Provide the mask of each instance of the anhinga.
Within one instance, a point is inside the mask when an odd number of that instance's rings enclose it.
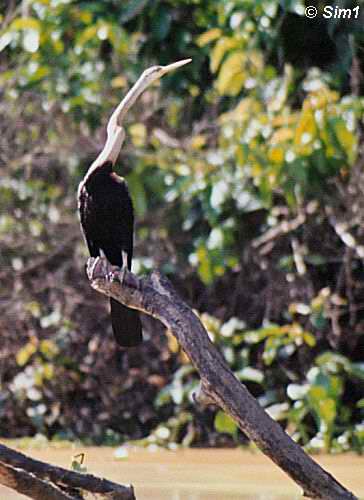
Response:
[[[150,84],[171,71],[191,61],[187,59],[165,66],[153,66],[145,71],[118,106],[110,117],[107,127],[107,139],[103,150],[92,164],[79,186],[78,193],[78,203],[81,226],[91,257],[105,256],[111,264],[122,268],[127,266],[130,271],[131,267],[133,248],[133,230],[134,222],[132,201],[129,194],[126,181],[114,173],[113,169],[125,137],[125,133],[121,123],[127,112],[138,97]],[[142,328],[138,311],[129,308],[110,298],[112,326],[115,338],[119,345],[123,347],[135,346],[142,341]]]

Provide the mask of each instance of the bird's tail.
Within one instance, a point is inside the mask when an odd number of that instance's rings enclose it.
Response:
[[[142,326],[138,311],[127,307],[111,298],[110,301],[112,326],[114,335],[117,342],[121,347],[132,347],[141,343],[143,339],[142,336]]]

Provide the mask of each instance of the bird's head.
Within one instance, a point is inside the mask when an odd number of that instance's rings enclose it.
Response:
[[[127,112],[142,92],[154,82],[159,79],[164,75],[173,71],[190,62],[193,59],[186,59],[164,66],[159,65],[150,67],[144,71],[140,77],[121,102],[114,112],[109,121],[108,128],[108,134],[113,132],[115,125],[121,125],[122,122]]]
[[[164,66],[159,65],[153,66],[144,71],[140,79],[143,83],[143,89],[147,88],[150,84],[159,79],[166,74],[171,72],[188,63],[191,62],[191,59],[183,59],[185,60],[178,61],[174,63]]]

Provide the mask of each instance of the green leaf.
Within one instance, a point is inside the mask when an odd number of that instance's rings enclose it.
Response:
[[[97,36],[97,32],[100,26],[96,25],[90,25],[92,26],[88,26],[85,30],[83,30],[77,40],[77,45],[81,46],[85,45],[88,41],[93,40],[98,40]]]
[[[40,80],[41,80],[50,74],[50,68],[45,66],[40,66],[28,79],[28,81],[34,83],[39,81]]]
[[[146,5],[148,4],[149,0],[129,0],[120,20],[120,23],[123,24],[129,21],[139,15]]]
[[[132,197],[135,210],[137,215],[141,217],[146,213],[148,206],[146,193],[143,185],[141,181],[139,176],[135,173],[131,173],[128,177],[128,186]]]
[[[170,394],[175,405],[180,405],[183,401],[185,393],[185,387],[182,383],[182,382],[178,380],[174,380],[172,384],[168,387],[170,387]]]
[[[364,363],[352,363],[351,365],[351,369],[350,371],[353,376],[362,380],[364,380]]]
[[[87,473],[87,468],[86,466],[82,466],[77,460],[72,460],[71,465],[71,469],[76,472],[81,473]]]
[[[350,372],[352,366],[349,360],[345,356],[328,351],[318,356],[315,360],[315,364],[332,373],[337,373],[340,368],[344,368],[346,371]]]
[[[254,382],[258,384],[262,384],[264,380],[264,374],[262,371],[248,366],[242,369],[235,373],[235,374],[239,380],[249,381]]]
[[[157,11],[152,20],[152,29],[153,35],[157,40],[161,41],[165,39],[169,33],[171,25],[171,15],[169,11],[164,7],[160,7]]]
[[[210,284],[213,280],[213,274],[212,267],[208,251],[204,246],[200,246],[196,252],[198,259],[199,263],[198,272],[202,280],[206,284]]]
[[[221,433],[226,433],[235,436],[237,432],[238,428],[237,424],[232,420],[232,418],[222,411],[218,411],[215,417],[214,422],[214,426],[217,431]]]

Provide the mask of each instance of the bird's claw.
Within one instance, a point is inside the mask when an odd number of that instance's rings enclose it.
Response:
[[[111,282],[117,281],[121,284],[122,284],[127,270],[125,267],[119,268],[116,266],[112,266],[112,268],[107,274],[107,279]]]

